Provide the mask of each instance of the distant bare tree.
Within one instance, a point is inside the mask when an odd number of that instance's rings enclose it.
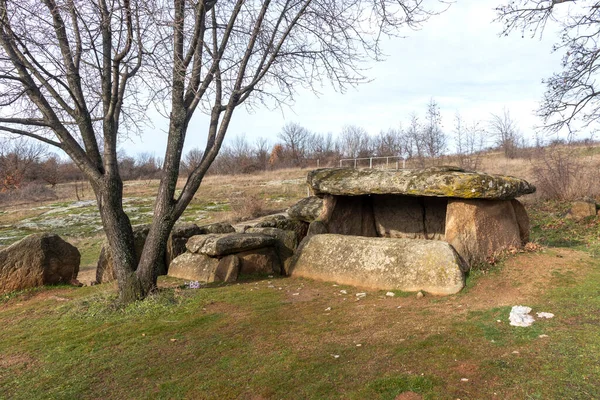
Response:
[[[511,117],[508,109],[504,108],[501,114],[491,114],[491,118],[488,124],[488,129],[491,135],[495,136],[497,146],[501,149],[506,157],[511,159],[516,157],[520,141],[521,134],[520,133],[516,121]]]
[[[268,166],[269,161],[270,149],[269,141],[265,138],[260,137],[256,139],[253,151],[253,155],[256,161],[256,163],[260,170],[266,170]]]
[[[121,302],[129,302],[143,298],[156,288],[157,277],[171,230],[194,196],[210,166],[219,153],[235,111],[241,104],[278,106],[288,103],[298,88],[313,88],[330,81],[338,91],[364,81],[361,61],[380,57],[380,39],[387,34],[397,34],[400,27],[417,27],[431,15],[420,0],[333,0],[325,2],[312,0],[235,0],[229,1],[81,0],[0,0],[0,131],[13,135],[29,136],[63,150],[75,163],[93,188],[113,260]],[[138,264],[131,222],[123,208],[123,183],[119,167],[118,146],[125,132],[140,131],[149,101],[154,101],[169,119],[163,165],[150,229]],[[185,141],[191,120],[198,109],[208,114],[207,139],[201,163],[189,175],[183,187],[176,191]]]
[[[338,136],[339,148],[344,157],[352,158],[369,157],[373,155],[373,150],[371,144],[371,139],[367,131],[361,127],[353,125],[347,125],[342,128],[340,135]]]
[[[544,81],[547,87],[538,113],[544,120],[546,129],[552,132],[558,132],[565,128],[570,132],[585,128],[600,121],[600,83],[599,79],[600,63],[600,2],[593,0],[510,0],[496,8],[498,21],[504,25],[503,36],[515,31],[523,36],[527,35],[533,37],[542,35],[548,21],[555,21],[560,27],[557,41],[552,50],[562,52],[562,71],[555,73]]]
[[[424,149],[424,155],[428,157],[432,160],[434,160],[438,158],[445,152],[447,144],[447,139],[442,129],[442,121],[440,109],[438,103],[433,99],[431,99],[427,106],[427,110],[425,116],[425,123],[422,129],[421,138]]]
[[[20,188],[25,182],[27,177],[34,169],[39,172],[38,164],[42,161],[42,159],[47,153],[47,147],[41,144],[20,138],[15,140],[5,140],[0,143],[0,191],[7,191]],[[38,176],[29,176],[29,180],[35,180]]]
[[[312,135],[310,131],[298,124],[291,121],[284,126],[278,135],[278,137],[282,142],[287,156],[292,166],[302,166],[306,156],[306,152],[310,142]]]
[[[459,113],[457,112],[455,116],[455,122],[454,131],[456,147],[456,153],[461,167],[473,170],[477,170],[480,166],[481,159],[484,147],[485,147],[485,136],[486,132],[482,123],[478,121],[470,123],[465,122]]]
[[[386,131],[382,131],[374,138],[375,144],[375,151],[378,156],[392,156],[405,158],[407,155],[406,146],[407,148],[407,139],[401,127],[397,129],[391,128]]]

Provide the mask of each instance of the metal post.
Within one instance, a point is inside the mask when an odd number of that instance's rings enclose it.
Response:
[[[355,157],[354,162],[354,167],[356,170],[357,166],[357,160]]]
[[[400,161],[396,160],[396,170],[400,169],[399,168],[399,162]]]
[[[340,165],[338,166],[342,167],[342,160],[340,160]]]
[[[389,169],[389,157],[386,157],[386,169]]]
[[[371,158],[373,157],[369,158],[370,164],[369,163],[369,168],[372,169],[372,164],[373,158]]]
[[[321,167],[320,166],[320,161],[321,160],[317,159],[317,168]]]

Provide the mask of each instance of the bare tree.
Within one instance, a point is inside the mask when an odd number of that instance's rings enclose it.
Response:
[[[519,146],[521,135],[518,129],[516,121],[511,117],[508,109],[504,108],[501,114],[491,114],[491,118],[488,124],[488,128],[491,135],[495,136],[497,145],[504,153],[505,157],[511,159],[516,157]]]
[[[143,298],[156,287],[157,276],[171,230],[190,202],[219,151],[237,106],[267,103],[276,106],[290,101],[296,88],[313,88],[328,80],[339,90],[364,81],[361,68],[362,61],[380,57],[379,39],[388,34],[395,34],[401,26],[417,27],[431,15],[420,0],[336,0],[326,1],[304,0],[161,1],[151,0],[0,0],[0,131],[34,138],[65,151],[82,172],[94,190],[104,229],[113,257],[121,302],[127,302]],[[169,117],[168,136],[152,221],[139,264],[136,260],[131,222],[122,207],[123,189],[117,151],[122,132],[140,130],[148,100],[155,100]],[[201,162],[189,175],[181,191],[175,192],[190,120],[198,109],[208,114],[207,141]]]
[[[544,81],[547,87],[538,113],[544,120],[546,129],[552,132],[556,132],[566,128],[570,133],[597,123],[600,119],[600,88],[598,80],[600,65],[600,2],[587,0],[576,1],[570,0],[517,0],[497,7],[497,21],[505,25],[501,34],[506,35],[516,30],[523,36],[528,35],[533,37],[542,35],[549,20],[558,23],[560,27],[558,41],[552,49],[563,53],[562,64],[562,71],[556,73]]]
[[[361,127],[353,125],[347,125],[342,128],[340,135],[338,136],[339,148],[343,156],[351,158],[366,157],[372,156],[373,151],[371,145],[371,139],[367,131]]]
[[[284,126],[277,137],[283,141],[284,150],[287,154],[292,166],[302,166],[305,160],[306,154],[312,135],[312,134],[309,130],[294,122],[290,122]]]
[[[33,172],[40,172],[38,167],[47,152],[47,147],[39,143],[32,142],[21,138],[14,140],[5,140],[0,143],[0,192],[7,191],[20,188],[24,184],[26,180],[34,180],[38,177],[33,174]]]
[[[456,152],[460,166],[464,168],[475,170],[479,169],[483,150],[485,146],[485,135],[486,133],[481,122],[478,121],[470,123],[465,122],[459,113],[457,112],[455,116],[455,122],[454,131],[456,147]]]
[[[442,121],[440,109],[438,103],[433,99],[431,99],[427,106],[427,109],[425,117],[425,124],[422,131],[422,140],[425,151],[425,155],[432,160],[435,160],[445,152],[447,144],[447,139],[442,129]]]

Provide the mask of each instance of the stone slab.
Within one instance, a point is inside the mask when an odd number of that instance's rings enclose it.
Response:
[[[446,242],[429,240],[390,238],[373,238],[328,234],[308,236],[296,253],[290,275],[380,290],[425,291],[432,294],[445,295],[457,293],[464,287],[465,281],[464,275],[466,267],[452,247]]]
[[[436,167],[438,168],[390,171],[371,169],[328,168],[309,171],[307,180],[315,195],[322,197],[326,194],[341,196],[352,196],[374,194],[387,194],[474,199],[510,199],[535,192],[535,187],[526,181],[515,177],[473,172],[453,167]]]

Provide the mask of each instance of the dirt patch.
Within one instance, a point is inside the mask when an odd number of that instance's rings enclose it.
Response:
[[[470,309],[485,309],[493,307],[510,306],[529,301],[540,295],[547,289],[552,286],[552,282],[557,279],[573,279],[584,276],[581,270],[589,268],[591,258],[589,254],[583,252],[567,249],[552,249],[535,253],[521,254],[506,261],[499,272],[493,271],[477,280],[474,287],[466,293],[462,301],[467,304]]]

